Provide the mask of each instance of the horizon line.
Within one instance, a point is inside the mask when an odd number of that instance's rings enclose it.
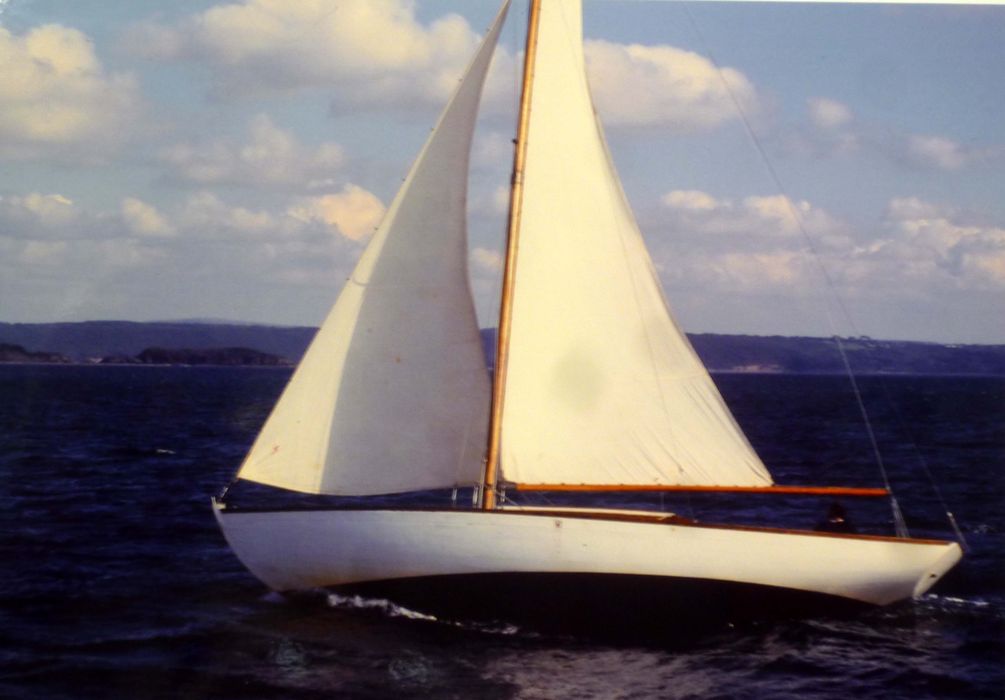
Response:
[[[156,325],[229,326],[289,329],[308,329],[317,330],[321,324],[285,324],[273,322],[230,320],[231,319],[194,317],[192,318],[140,320],[102,318],[82,320],[36,321],[10,321],[0,320],[0,325],[28,325],[33,326],[56,325],[76,325],[106,323],[114,323],[144,325]],[[973,342],[945,340],[927,340],[878,337],[864,334],[854,335],[827,335],[793,334],[774,332],[750,333],[726,331],[701,331],[683,329],[687,336],[707,335],[767,338],[782,338],[828,340],[839,338],[844,341],[860,341],[894,343],[911,343],[950,346],[984,346],[988,347],[1005,346],[1005,339],[999,341]],[[496,326],[480,327],[479,331],[496,331]]]

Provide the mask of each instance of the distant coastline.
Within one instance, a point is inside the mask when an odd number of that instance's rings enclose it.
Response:
[[[65,354],[46,351],[31,351],[18,344],[0,343],[0,364],[62,364],[139,365],[234,366],[268,366],[272,367],[293,366],[292,362],[283,357],[247,348],[209,348],[201,349],[179,348],[147,348],[135,355],[116,354],[76,361]]]
[[[0,363],[29,364],[68,364],[74,362],[64,354],[44,351],[31,351],[18,344],[0,342]]]
[[[256,366],[289,366],[297,363],[317,329],[308,327],[286,327],[194,321],[172,322],[89,321],[73,323],[42,323],[38,324],[0,323],[0,343],[20,346],[21,353],[7,357],[0,355],[0,362],[47,362],[42,355],[49,354],[62,356],[60,363],[86,364]]]
[[[115,355],[103,357],[99,363],[106,365],[112,364],[147,365],[224,366],[267,366],[271,367],[292,366],[293,362],[281,356],[243,347],[197,349],[187,348],[146,348],[135,356]]]
[[[91,321],[75,323],[50,323],[34,324],[0,323],[0,363],[250,366],[292,366],[298,363],[317,329],[310,327],[294,327],[208,322],[159,322]],[[845,373],[845,365],[834,338],[758,336],[701,333],[688,335],[696,351],[711,372],[752,373],[822,374]],[[880,340],[858,337],[840,339],[851,369],[859,374],[958,375],[1005,376],[1005,345],[966,345]],[[495,342],[494,329],[482,330],[482,339],[490,364]]]

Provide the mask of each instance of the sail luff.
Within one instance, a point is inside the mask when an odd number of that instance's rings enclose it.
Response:
[[[489,510],[496,507],[496,483],[498,478],[503,406],[505,399],[506,378],[512,317],[512,299],[518,250],[522,201],[524,165],[526,158],[528,132],[540,10],[540,0],[531,0],[529,8],[521,95],[510,190],[505,258],[497,335],[496,358],[494,367],[490,416],[489,438],[484,480],[482,506]]]

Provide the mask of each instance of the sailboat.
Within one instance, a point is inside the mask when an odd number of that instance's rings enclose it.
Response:
[[[702,523],[661,511],[581,506],[520,506],[511,495],[537,491],[626,492],[706,491],[885,496],[887,489],[778,486],[738,425],[672,314],[615,170],[592,104],[585,71],[580,0],[533,0],[529,7],[525,62],[512,177],[507,248],[494,372],[487,369],[467,273],[465,209],[469,152],[482,88],[509,4],[506,0],[388,211],[240,467],[236,478],[293,492],[349,497],[334,504],[243,508],[222,495],[212,506],[227,541],[242,563],[271,590],[290,591],[321,588],[390,598],[420,611],[495,620],[565,621],[602,617],[632,624],[700,611],[702,615],[746,605],[799,610],[823,602],[882,606],[923,594],[960,560],[962,548],[954,541]],[[471,503],[427,506],[367,498],[432,491],[472,493]]]

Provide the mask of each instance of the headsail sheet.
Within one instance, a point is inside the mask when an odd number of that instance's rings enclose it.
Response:
[[[467,175],[471,141],[482,88],[508,6],[506,2],[411,171],[254,444],[239,473],[240,478],[302,492],[350,495],[372,495],[477,483],[481,477],[489,401],[489,382],[467,274],[466,217]]]
[[[668,309],[657,276],[615,172],[592,104],[584,68],[581,10],[578,0],[542,3],[528,136],[521,227],[514,285],[511,336],[502,420],[502,480],[530,484],[675,484],[757,486],[770,484],[772,479],[735,422],[706,371]]]

